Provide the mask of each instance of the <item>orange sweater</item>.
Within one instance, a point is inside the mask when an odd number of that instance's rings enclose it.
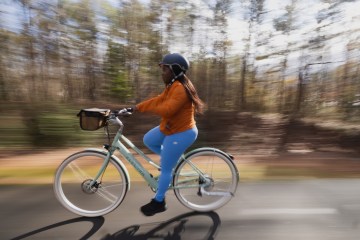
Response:
[[[185,131],[194,127],[196,123],[194,119],[194,107],[191,100],[188,96],[186,92],[185,88],[180,82],[176,81],[170,86],[166,88],[161,94],[155,97],[148,100],[142,102],[136,105],[137,109],[141,112],[148,112],[153,113],[162,117],[160,125],[160,129],[165,135],[169,135]]]

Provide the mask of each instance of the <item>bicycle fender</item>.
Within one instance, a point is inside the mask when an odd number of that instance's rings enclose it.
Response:
[[[210,151],[219,153],[232,160],[233,160],[233,156],[219,149],[210,147],[200,147],[202,148],[198,148],[191,151],[185,154],[185,158],[186,158],[191,155],[201,151]]]
[[[110,156],[116,160],[114,161],[117,161],[122,168],[124,170],[126,179],[128,184],[128,190],[130,190],[130,185],[131,185],[129,172],[128,171],[126,167],[122,161],[117,157],[114,155]],[[109,153],[106,151],[101,149],[95,148],[88,148],[84,150],[88,151],[97,152],[97,153],[104,154],[105,156]]]

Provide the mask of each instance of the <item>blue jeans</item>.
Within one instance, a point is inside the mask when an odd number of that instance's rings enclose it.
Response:
[[[143,140],[145,145],[152,151],[160,156],[161,173],[159,177],[159,185],[156,193],[154,199],[160,202],[164,200],[166,191],[167,191],[172,179],[172,175],[173,169],[181,156],[189,146],[191,146],[196,139],[198,134],[198,131],[196,127],[182,132],[170,135],[166,135],[161,132],[159,126],[152,129],[146,133]]]

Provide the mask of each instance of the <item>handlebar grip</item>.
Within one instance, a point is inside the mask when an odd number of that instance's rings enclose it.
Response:
[[[114,114],[118,116],[127,116],[132,115],[133,109],[131,108],[123,108],[123,109],[115,111],[113,111]]]
[[[125,109],[129,112],[132,113],[134,112],[134,108],[133,107],[129,107]]]

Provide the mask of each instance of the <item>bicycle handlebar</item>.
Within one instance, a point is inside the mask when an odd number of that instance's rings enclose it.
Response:
[[[110,115],[108,119],[108,121],[112,122],[112,123],[120,126],[119,130],[122,132],[124,125],[122,121],[117,117],[122,116],[126,117],[132,115],[133,109],[131,108],[124,108],[120,110],[117,110],[111,111]]]

